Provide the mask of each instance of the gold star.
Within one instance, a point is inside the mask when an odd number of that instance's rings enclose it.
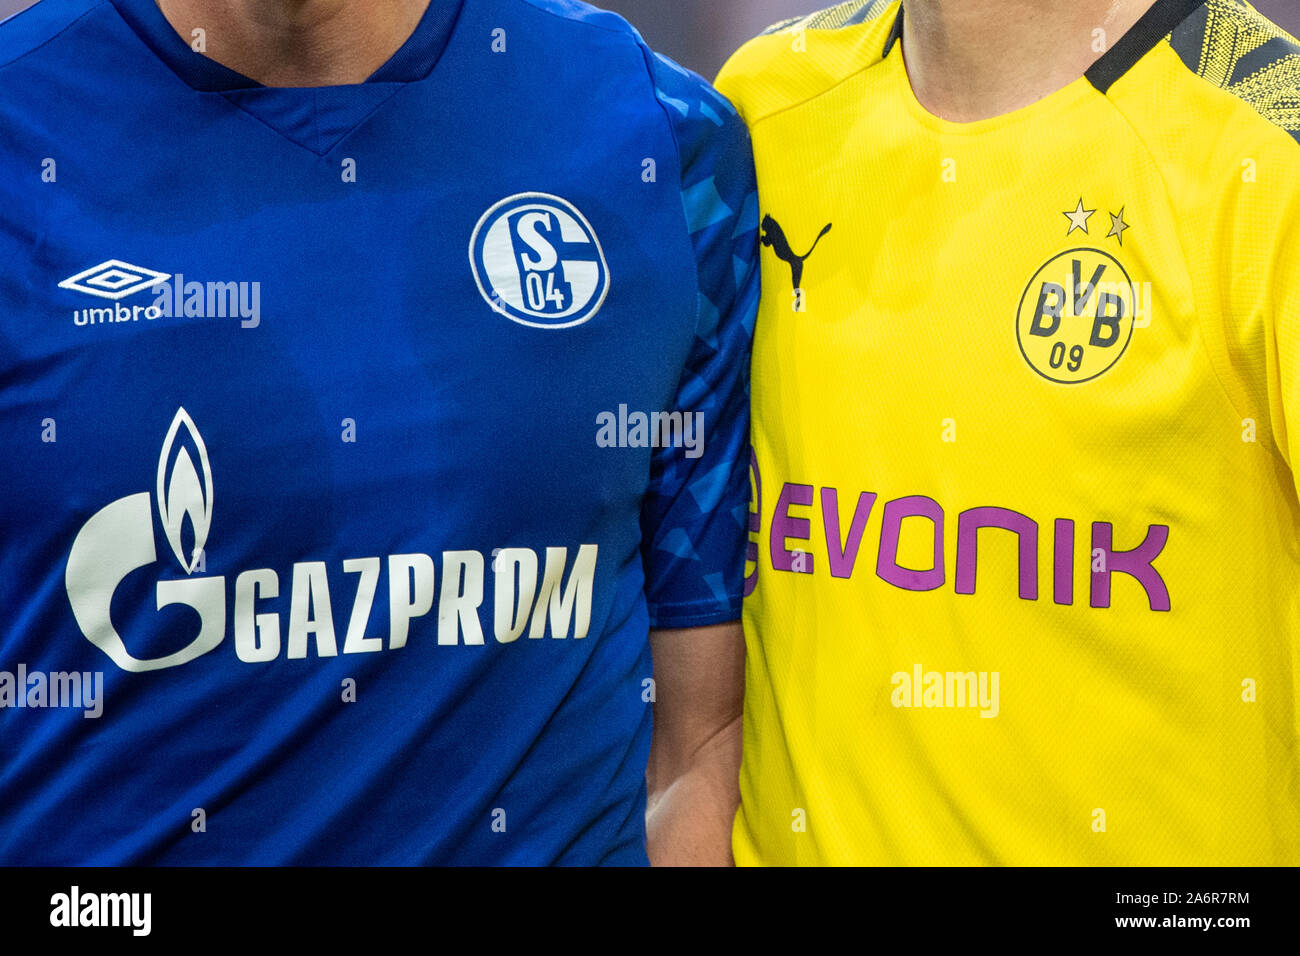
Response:
[[[1062,213],[1070,220],[1071,225],[1067,232],[1067,236],[1071,235],[1075,230],[1080,230],[1087,234],[1089,233],[1088,224],[1088,220],[1096,211],[1095,209],[1091,210],[1085,210],[1081,197],[1076,210]]]
[[[1121,247],[1123,243],[1123,232],[1132,227],[1124,221],[1124,215],[1125,207],[1122,207],[1119,214],[1110,214],[1112,221],[1112,227],[1106,238],[1114,236],[1118,240]]]

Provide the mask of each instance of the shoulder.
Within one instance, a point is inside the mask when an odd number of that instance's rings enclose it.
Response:
[[[854,0],[802,17],[780,22],[744,45],[725,65],[718,78],[718,89],[733,102],[751,125],[773,114],[820,95],[850,77],[882,61],[898,20],[900,0]]]
[[[615,13],[601,9],[580,0],[511,0],[510,5],[517,12],[525,16],[532,15],[552,21],[556,26],[572,28],[576,35],[588,29],[640,39],[638,33],[624,18]]]
[[[689,159],[696,147],[705,144],[720,146],[724,141],[734,145],[742,140],[747,148],[748,136],[743,123],[732,104],[700,76],[682,67],[669,58],[646,49],[647,62],[654,85],[656,97],[662,105],[673,127],[684,161]]]
[[[626,48],[629,66],[647,79],[647,92],[652,94],[673,130],[684,166],[708,153],[719,151],[725,153],[747,137],[736,111],[704,78],[651,49],[635,28],[620,16],[576,0],[512,0],[515,4],[539,15],[558,20],[562,28],[572,28],[574,43],[614,43]]]
[[[0,69],[39,49],[76,25],[86,16],[107,4],[107,0],[40,0],[31,6],[0,22]]]
[[[753,165],[747,129],[734,107],[704,78],[651,49],[636,30],[621,17],[577,0],[506,0],[518,15],[536,19],[537,24],[554,24],[560,31],[547,42],[568,57],[580,57],[589,77],[593,69],[601,70],[601,82],[635,82],[643,95],[636,115],[664,132],[676,150],[677,167],[672,174],[679,183],[690,234],[720,230],[724,221],[744,214],[753,204]],[[614,81],[607,72],[612,68],[627,75]],[[600,50],[610,50],[613,58],[601,57]],[[626,131],[627,116],[619,117]]]
[[[635,28],[619,15],[576,0],[510,0],[511,5],[525,16],[538,18],[540,23],[552,24],[560,31],[552,41],[561,48],[576,47],[585,52],[600,47],[616,50],[624,55],[617,62],[645,79],[647,88],[667,111],[672,121],[702,117],[721,127],[724,117],[735,113],[730,104],[703,78],[650,48]]]
[[[1240,104],[1300,142],[1300,42],[1241,0],[1206,0],[1170,34],[1167,41],[1187,69],[1200,82],[1236,99]]]
[[[1125,120],[1125,134],[1140,141],[1157,166],[1173,200],[1185,213],[1185,222],[1215,221],[1249,247],[1279,235],[1300,193],[1300,44],[1243,0],[1206,0],[1191,5],[1188,13],[1138,61],[1098,89]],[[1250,240],[1241,229],[1250,222],[1255,238]]]

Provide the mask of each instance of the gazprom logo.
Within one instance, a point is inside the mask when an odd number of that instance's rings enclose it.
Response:
[[[487,646],[489,633],[497,646],[549,638],[583,640],[591,628],[598,544],[581,543],[571,558],[571,544],[536,549],[515,545],[490,552],[459,548],[442,550],[440,570],[433,555],[419,552],[347,558],[332,570],[324,560],[296,560],[290,570],[256,567],[208,575],[204,551],[213,522],[213,480],[208,448],[188,412],[179,407],[164,438],[157,463],[156,496],[145,490],[116,499],[94,513],[77,532],[66,563],[65,586],[73,616],[83,635],[125,672],[140,673],[182,666],[212,651],[231,633],[237,660],[248,664],[309,658],[313,645],[318,658],[404,649],[413,626],[433,646]],[[147,608],[136,606],[125,640],[111,618],[115,592],[136,571],[146,578],[173,559],[186,577],[156,579],[152,603],[157,611],[179,604],[197,612],[197,633],[189,614],[151,623]],[[187,634],[188,642],[172,653],[137,658],[130,648],[157,647],[165,630],[168,648],[179,645],[172,632]],[[377,634],[387,610],[387,640]],[[335,607],[346,625],[336,630]]]
[[[106,653],[122,669],[129,672],[144,672],[182,665],[214,649],[224,637],[226,614],[224,577],[202,577],[157,581],[156,608],[182,603],[199,612],[199,633],[182,649],[158,658],[140,659],[133,656],[111,621],[110,608],[116,587],[132,572],[158,562],[148,491],[117,499],[95,513],[81,529],[73,543],[66,566],[65,584],[75,619],[87,639]],[[181,407],[174,417],[163,444],[157,471],[158,514],[167,540],[182,570],[188,575],[199,569],[212,519],[213,487],[207,449],[189,414]]]
[[[160,520],[168,541],[181,567],[188,575],[198,568],[212,521],[212,476],[206,447],[192,420],[183,408],[179,408],[164,441],[157,472],[157,497]],[[188,517],[194,540],[188,558],[182,542],[183,522]],[[198,453],[199,464],[198,468],[185,443],[178,439],[186,436]]]
[[[601,245],[590,223],[575,206],[560,197],[541,193],[523,193],[508,198],[492,206],[480,219],[471,238],[469,256],[479,291],[492,308],[519,324],[535,328],[564,329],[586,323],[601,309],[610,287],[609,271]]]

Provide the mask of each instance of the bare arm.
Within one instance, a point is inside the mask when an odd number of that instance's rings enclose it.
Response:
[[[658,866],[732,866],[731,829],[738,804],[745,649],[741,623],[735,622],[723,625],[651,632],[655,687],[654,731],[647,776],[649,795],[647,809],[648,848],[651,864]]]

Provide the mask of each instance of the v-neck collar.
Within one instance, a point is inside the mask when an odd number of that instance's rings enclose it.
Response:
[[[169,23],[154,0],[110,0],[122,17],[156,56],[193,89],[204,92],[224,92],[233,90],[266,89],[261,84],[191,49]],[[421,80],[431,73],[447,46],[463,5],[463,0],[431,0],[415,30],[402,46],[374,73],[359,85],[313,88],[319,90],[351,89],[373,83],[405,83]]]
[[[285,139],[320,156],[324,156],[407,84],[425,79],[433,72],[448,46],[466,0],[432,0],[411,36],[385,63],[361,84],[301,88],[267,87],[191,49],[170,25],[154,0],[110,0],[127,24],[153,53],[183,82],[198,92],[219,95]]]

